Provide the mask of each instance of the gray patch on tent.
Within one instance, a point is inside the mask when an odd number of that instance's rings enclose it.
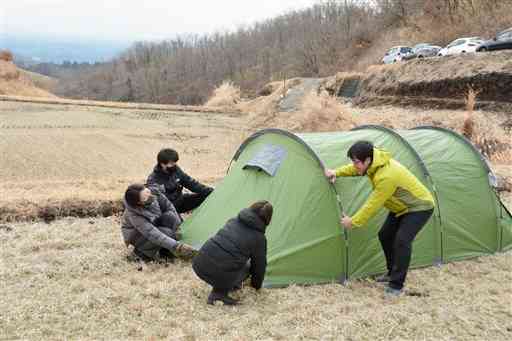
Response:
[[[263,148],[259,150],[253,158],[244,165],[243,169],[255,169],[266,172],[269,176],[274,176],[279,168],[282,162],[287,156],[287,151],[283,147],[275,145],[267,144]]]

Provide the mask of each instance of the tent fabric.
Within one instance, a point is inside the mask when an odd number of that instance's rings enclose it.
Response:
[[[243,208],[258,200],[268,200],[274,205],[274,216],[267,230],[268,248],[268,263],[264,286],[275,286],[322,283],[362,277],[385,272],[385,261],[377,235],[388,212],[383,208],[364,228],[347,231],[341,228],[340,219],[342,212],[352,216],[365,201],[372,190],[369,180],[365,177],[338,178],[334,186],[324,177],[324,168],[334,168],[350,161],[345,154],[351,145],[360,140],[367,140],[391,152],[393,157],[409,169],[435,195],[436,207],[433,217],[415,239],[411,267],[426,266],[512,249],[512,217],[495,192],[489,181],[490,169],[484,159],[472,145],[460,135],[448,130],[432,127],[422,127],[411,130],[393,130],[379,126],[362,126],[350,131],[329,133],[295,134],[282,130],[268,129],[257,132],[246,140],[237,151],[227,175],[203,204],[183,225],[184,241],[198,247],[219,230],[228,219],[233,217]],[[254,160],[260,160],[264,166],[270,164],[271,173],[256,167],[245,167]]]

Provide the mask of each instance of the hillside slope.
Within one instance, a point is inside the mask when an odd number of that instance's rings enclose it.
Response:
[[[18,69],[13,63],[0,60],[0,95],[8,95],[32,97],[42,97],[55,98],[57,97],[48,91],[42,89],[37,86],[32,79],[35,77],[35,74],[26,72],[26,71]],[[51,79],[41,76],[39,79],[38,84],[49,84]]]

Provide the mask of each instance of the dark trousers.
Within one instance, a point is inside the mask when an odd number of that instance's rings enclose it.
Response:
[[[206,194],[200,193],[185,193],[181,198],[174,203],[175,206],[178,213],[185,213],[190,211],[200,206],[205,199],[207,198],[210,193]]]
[[[212,286],[212,291],[219,293],[226,294],[230,292],[231,291],[238,290],[242,288],[242,284],[250,275],[250,263],[248,262],[237,274],[237,278],[233,285],[228,288],[222,285],[220,286]]]
[[[212,290],[219,293],[226,293],[241,287],[243,281],[250,276],[250,261],[249,261],[239,269],[226,271],[228,270],[223,269],[207,255],[200,252],[193,260],[192,267],[197,276],[208,284],[212,286]]]
[[[412,251],[412,244],[416,236],[431,217],[433,210],[413,212],[396,217],[394,213],[390,213],[387,218],[379,233],[379,237],[386,259],[387,270],[390,277],[389,286],[395,289],[402,289],[405,281],[410,263]]]

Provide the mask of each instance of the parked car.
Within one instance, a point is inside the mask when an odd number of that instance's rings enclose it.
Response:
[[[383,64],[389,64],[398,62],[402,60],[412,54],[412,48],[407,46],[397,46],[392,48],[387,52],[382,60]]]
[[[476,52],[476,49],[483,43],[483,39],[479,37],[469,37],[465,38],[460,38],[455,40],[448,45],[444,48],[439,51],[438,56],[442,56],[453,55],[464,53],[471,53]]]
[[[412,49],[412,53],[411,55],[404,58],[405,59],[421,58],[437,56],[439,52],[442,48],[438,46],[433,45],[426,43],[421,43],[423,44],[418,44],[413,47]]]
[[[495,38],[491,40],[485,42],[477,48],[477,52],[482,52],[507,49],[512,49],[512,28],[508,29],[503,31],[496,34]]]

